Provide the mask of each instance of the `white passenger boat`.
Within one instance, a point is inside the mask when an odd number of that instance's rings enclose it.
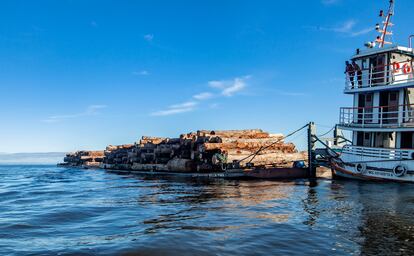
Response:
[[[392,34],[391,29],[393,25],[391,21],[394,14],[394,1],[391,0],[387,14],[381,11],[380,15],[383,20],[376,28],[380,35],[372,42],[367,43],[365,49],[356,51],[350,62],[354,61],[356,65],[351,72],[347,72],[345,94],[353,95],[353,107],[344,107],[340,109],[340,119],[338,127],[343,130],[352,131],[352,143],[343,147],[340,156],[332,159],[332,170],[334,175],[349,178],[372,180],[414,182],[414,79],[413,62],[414,52],[411,42],[414,36],[409,37],[409,46],[405,47],[393,44],[391,40]]]

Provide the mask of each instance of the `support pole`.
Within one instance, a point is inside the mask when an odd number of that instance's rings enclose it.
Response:
[[[338,125],[335,125],[334,134],[334,141],[333,145],[336,146],[340,146],[339,143],[339,139],[341,135],[341,131],[338,127]]]
[[[316,136],[316,128],[314,123],[312,122],[311,121],[308,125],[308,160],[309,172],[309,176],[311,180],[316,180],[316,172],[315,157],[316,143],[315,145],[316,140],[315,140],[314,136]]]

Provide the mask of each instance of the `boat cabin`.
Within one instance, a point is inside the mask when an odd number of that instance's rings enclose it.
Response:
[[[414,73],[413,68],[414,54],[414,50],[410,48],[398,46],[383,48],[370,48],[363,51],[358,49],[356,55],[350,60],[355,62],[361,70],[359,74],[355,70],[355,75],[353,80],[347,73],[345,93],[351,93],[355,91],[369,91],[375,87],[375,90],[382,89],[389,89],[389,87],[396,87],[401,84],[406,83],[410,83],[414,86]]]

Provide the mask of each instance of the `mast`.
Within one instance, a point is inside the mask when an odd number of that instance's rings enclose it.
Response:
[[[376,29],[381,35],[377,37],[376,42],[380,43],[379,44],[379,48],[383,48],[385,44],[392,44],[392,42],[390,41],[386,41],[386,37],[388,36],[392,36],[394,34],[390,31],[390,26],[391,28],[394,24],[390,22],[394,13],[394,0],[390,0],[390,4],[387,15],[385,17],[384,21],[382,22],[383,26],[381,30],[380,25],[381,24],[377,24]],[[382,9],[380,12],[380,17],[384,17],[384,13]]]

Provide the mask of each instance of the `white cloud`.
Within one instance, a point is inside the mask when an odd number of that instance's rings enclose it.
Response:
[[[325,31],[332,32],[345,35],[345,36],[354,37],[366,34],[371,32],[375,29],[371,28],[367,28],[360,30],[356,30],[355,28],[357,24],[357,21],[350,19],[336,26],[331,27],[317,26],[306,26],[305,28],[313,30],[321,31]]]
[[[226,96],[232,96],[236,93],[242,90],[246,87],[246,84],[244,80],[239,78],[236,78],[234,81],[233,85],[224,89],[222,92],[223,95]]]
[[[143,70],[139,71],[135,71],[131,73],[134,75],[141,76],[146,76],[150,74],[147,70]]]
[[[229,81],[225,82],[227,81],[211,81],[207,83],[209,84],[209,86],[213,88],[215,88],[222,89],[226,87],[226,83]]]
[[[86,110],[80,113],[70,114],[62,115],[58,115],[50,116],[46,119],[42,121],[49,123],[53,123],[68,119],[72,119],[87,116],[91,116],[100,114],[99,110],[108,107],[105,105],[91,105],[87,107]]]
[[[194,107],[198,104],[197,103],[193,101],[188,101],[190,102],[186,102],[179,104],[172,105],[168,108],[176,109],[183,108],[189,108]]]
[[[212,98],[214,95],[212,93],[208,92],[202,92],[204,93],[200,93],[193,96],[194,99],[199,100],[206,100]]]
[[[178,114],[183,113],[190,112],[194,110],[193,108],[183,108],[181,109],[170,109],[158,111],[151,114],[153,116],[166,116]]]
[[[144,39],[149,42],[150,42],[154,39],[154,35],[152,34],[146,34],[145,36],[144,34]]]
[[[367,34],[375,30],[373,29],[375,28],[367,28],[359,31],[353,32],[349,35],[353,37],[354,37]]]
[[[190,102],[186,102],[179,104],[172,105],[167,108],[168,109],[157,111],[150,114],[153,116],[166,116],[178,114],[183,113],[190,112],[194,110],[198,103],[193,101],[188,101]]]
[[[232,96],[246,88],[246,80],[250,78],[250,76],[246,76],[242,77],[239,77],[232,80],[216,80],[208,82],[208,86],[215,89],[219,90],[221,94],[215,94],[211,92],[203,92],[193,95],[191,100],[183,103],[172,105],[163,110],[157,111],[150,114],[152,116],[167,116],[172,115],[194,111],[199,104],[203,101],[213,98],[217,98],[217,96],[226,97]],[[206,105],[211,109],[217,108],[220,105],[217,103]]]
[[[352,31],[352,30],[356,24],[356,21],[354,20],[348,20],[338,26],[334,27],[327,28],[321,27],[320,29],[322,30],[331,31],[339,33],[351,33]]]
[[[208,83],[210,87],[221,90],[221,95],[229,97],[241,91],[246,88],[246,80],[250,78],[250,76],[244,76],[246,77],[236,78],[232,80],[211,81]]]

